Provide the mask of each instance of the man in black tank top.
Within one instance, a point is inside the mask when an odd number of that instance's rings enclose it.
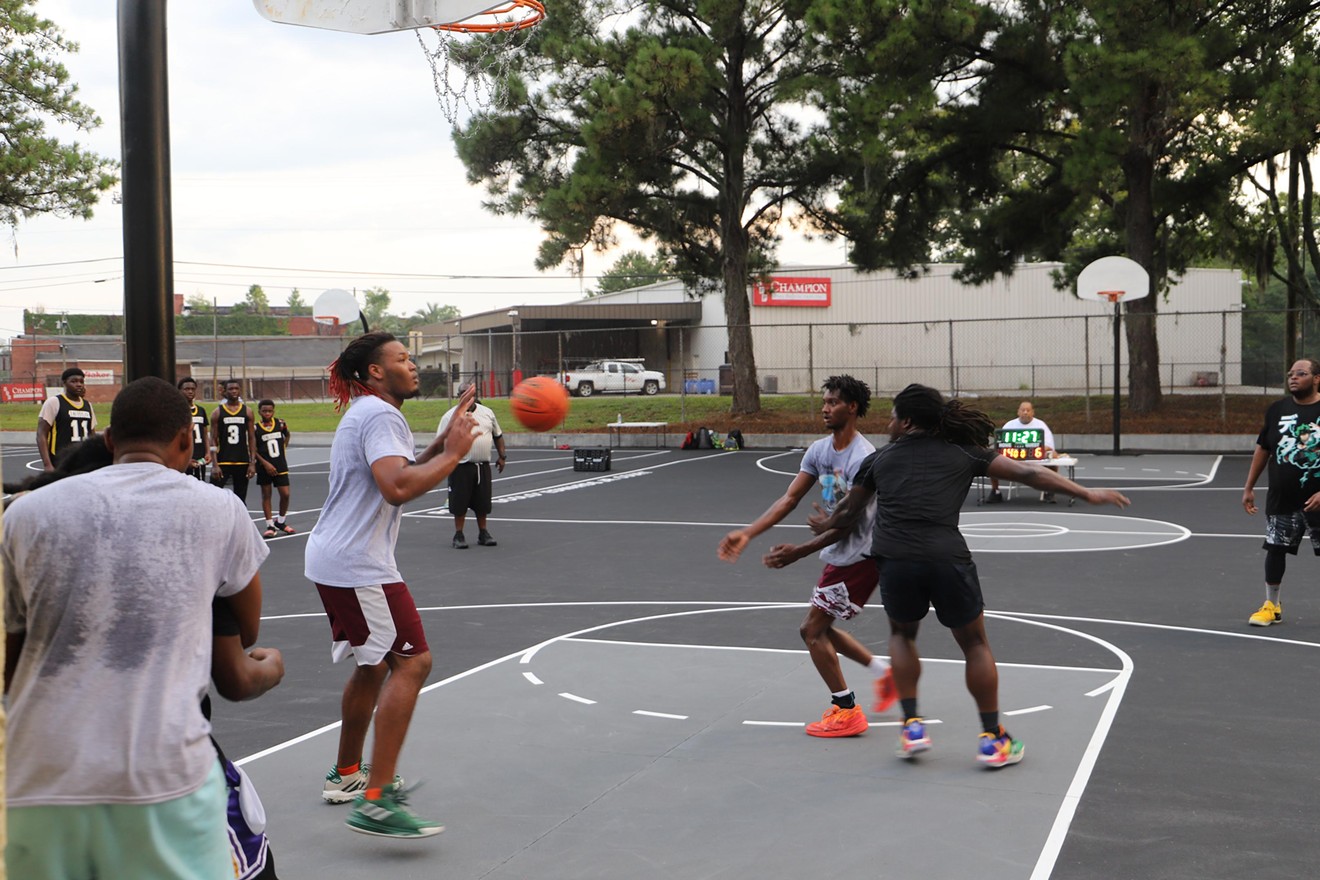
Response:
[[[201,480],[205,478],[206,466],[212,462],[209,444],[209,421],[205,409],[195,402],[197,383],[191,376],[180,379],[177,386],[189,402],[192,425],[193,453],[187,471],[189,475]]]
[[[261,489],[263,511],[266,521],[263,537],[270,538],[282,534],[295,534],[295,530],[287,524],[286,519],[290,504],[290,482],[287,458],[287,448],[291,435],[285,421],[275,417],[275,404],[270,398],[259,401],[258,411],[259,417],[256,428],[256,447],[258,461],[257,482]],[[272,485],[278,490],[280,500],[278,518],[272,519]]]
[[[61,374],[61,382],[64,387],[64,393],[47,399],[40,411],[37,429],[37,445],[41,455],[45,472],[53,470],[55,455],[72,444],[84,441],[95,433],[96,425],[95,415],[91,404],[84,399],[85,387],[85,374],[80,368],[70,367]]]
[[[212,469],[212,482],[220,487],[230,482],[235,493],[245,502],[249,482],[256,474],[255,441],[255,420],[251,410],[241,400],[241,383],[237,378],[224,382],[224,400],[211,415],[211,439],[215,465]]]

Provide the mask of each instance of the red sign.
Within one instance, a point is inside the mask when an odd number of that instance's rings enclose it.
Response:
[[[43,402],[46,397],[45,390],[41,384],[6,383],[0,385],[0,401],[7,402]]]
[[[831,303],[831,279],[827,277],[804,277],[785,276],[770,278],[768,285],[756,283],[753,287],[753,305],[760,306],[816,307],[828,307]]]

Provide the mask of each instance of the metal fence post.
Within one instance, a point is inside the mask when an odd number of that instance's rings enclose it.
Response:
[[[1221,339],[1219,369],[1220,405],[1221,413],[1221,425],[1226,425],[1226,387],[1227,383],[1226,364],[1227,340],[1227,319],[1228,313],[1226,309],[1221,314]]]
[[[954,356],[954,324],[953,320],[948,320],[948,346],[949,368],[949,390],[950,396],[955,396],[958,392]]]

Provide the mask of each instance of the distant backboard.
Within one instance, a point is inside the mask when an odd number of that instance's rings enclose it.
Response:
[[[1077,294],[1079,298],[1115,303],[1143,298],[1149,294],[1149,274],[1136,262],[1126,257],[1110,256],[1101,258],[1087,265],[1077,277]]]
[[[256,9],[265,19],[280,23],[361,34],[375,34],[432,27],[460,22],[477,15],[509,6],[508,0],[497,2],[490,0],[252,0]]]
[[[342,326],[350,324],[360,317],[360,308],[353,294],[343,289],[329,289],[318,295],[312,306],[312,317],[316,323],[334,326]]]

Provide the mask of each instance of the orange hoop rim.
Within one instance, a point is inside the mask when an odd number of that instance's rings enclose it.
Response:
[[[1106,300],[1111,303],[1118,303],[1125,295],[1127,291],[1098,291],[1098,296]]]
[[[538,0],[508,0],[506,5],[481,13],[463,21],[432,25],[434,30],[461,33],[495,33],[519,31],[535,26],[544,20],[546,14],[544,4]],[[519,19],[486,21],[487,17],[494,17],[510,13],[517,9],[523,9],[530,13]]]

